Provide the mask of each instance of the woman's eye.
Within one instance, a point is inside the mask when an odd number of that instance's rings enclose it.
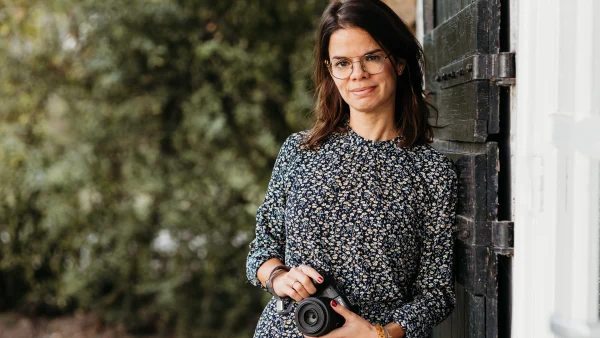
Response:
[[[339,61],[335,63],[335,66],[339,68],[345,68],[349,66],[349,62],[344,60],[345,61]]]
[[[365,58],[366,61],[379,61],[380,57],[381,56],[375,55],[366,55]]]

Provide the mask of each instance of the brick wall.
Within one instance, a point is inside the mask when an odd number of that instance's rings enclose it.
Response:
[[[415,26],[416,2],[416,0],[381,0],[384,2],[394,10],[414,32]]]

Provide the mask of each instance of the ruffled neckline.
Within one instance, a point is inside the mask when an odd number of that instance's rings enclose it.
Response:
[[[375,140],[370,140],[363,137],[357,133],[351,128],[349,124],[349,119],[343,124],[347,130],[346,135],[348,135],[350,139],[354,145],[362,146],[366,146],[374,148],[390,148],[398,147],[400,142],[405,138],[401,134],[392,139],[379,141]]]

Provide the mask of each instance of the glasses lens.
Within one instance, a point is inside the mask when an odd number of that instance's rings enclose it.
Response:
[[[380,73],[384,68],[386,58],[382,56],[378,55],[366,55],[361,58],[361,64],[364,70],[368,73],[374,75]],[[341,59],[332,62],[330,66],[331,70],[333,76],[339,79],[345,79],[349,78],[352,73],[353,69],[353,62],[349,60]]]
[[[365,55],[362,59],[363,64],[366,72],[373,75],[379,73],[383,70],[385,58],[383,56],[375,55]]]
[[[352,64],[350,61],[346,60],[337,60],[332,62],[331,68],[333,75],[334,76],[339,79],[344,79],[349,77],[352,71]]]

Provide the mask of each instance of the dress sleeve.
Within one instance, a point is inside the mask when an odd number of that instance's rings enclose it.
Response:
[[[279,258],[283,263],[285,260],[285,226],[284,221],[286,197],[286,192],[285,185],[287,170],[294,156],[292,155],[296,152],[297,142],[296,138],[293,134],[285,141],[280,150],[275,163],[265,197],[264,201],[257,211],[256,218],[256,229],[255,238],[250,244],[250,251],[247,258],[246,267],[246,273],[248,279],[252,285],[264,288],[258,279],[256,274],[260,266],[266,261],[273,258]]]
[[[427,337],[431,329],[446,318],[454,308],[456,299],[454,290],[453,259],[455,208],[457,196],[456,186],[457,178],[455,171],[450,166],[434,172],[429,181],[430,199],[427,207],[423,214],[423,235],[422,250],[418,275],[413,287],[413,299],[399,308],[395,309],[391,316],[390,321],[400,324],[406,331],[405,338],[418,338]]]

